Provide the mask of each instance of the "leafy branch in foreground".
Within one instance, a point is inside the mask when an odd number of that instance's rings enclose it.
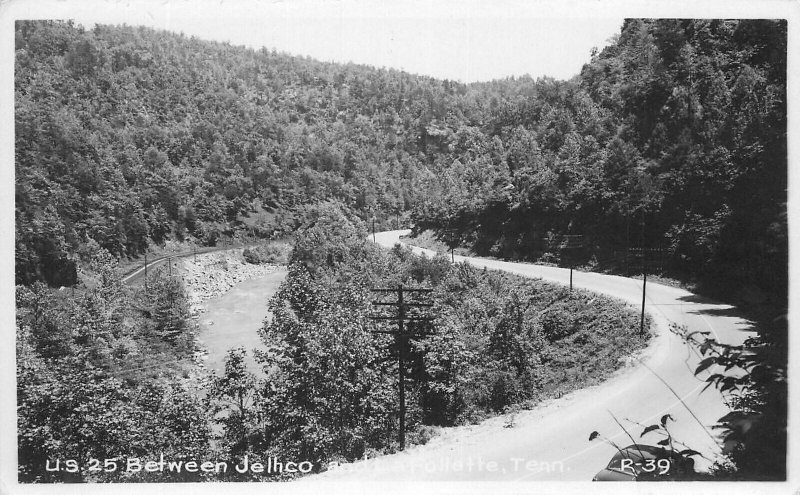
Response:
[[[716,479],[781,480],[786,477],[786,413],[787,395],[784,347],[779,344],[782,333],[772,327],[757,337],[749,338],[741,345],[724,344],[709,336],[710,332],[687,330],[684,326],[673,325],[671,330],[699,354],[700,360],[694,371],[695,375],[707,373],[705,390],[712,386],[723,394],[731,412],[721,417],[713,428],[721,431],[722,452],[729,462],[715,462],[710,474]],[[676,450],[675,441],[667,425],[673,418],[668,414],[663,416],[658,424],[644,426],[641,437],[654,432],[663,436],[656,444],[683,458],[702,454],[690,448]],[[590,441],[600,435],[594,431]]]
[[[673,326],[672,330],[694,349],[698,350],[702,358],[696,369],[695,375],[709,370],[706,388],[713,386],[725,395],[732,411],[720,418],[714,428],[722,430],[723,452],[737,468],[727,475],[738,479],[779,480],[786,477],[786,419],[787,395],[786,371],[782,363],[786,362],[782,356],[785,350],[779,343],[764,337],[749,338],[742,345],[734,346],[720,343],[703,332],[687,332],[685,327]]]
[[[681,442],[675,442],[667,426],[668,421],[674,420],[669,413],[662,416],[659,423],[644,427],[639,439],[655,431],[665,437],[655,446],[639,443],[614,415],[609,411],[615,422],[632,442],[629,446],[622,448],[611,440],[594,430],[590,435],[589,442],[599,438],[613,446],[619,452],[611,460],[606,468],[597,474],[593,480],[604,481],[630,479],[645,481],[660,481],[691,480],[698,479],[699,474],[694,471],[694,455],[703,455],[692,449],[677,450],[674,445]]]

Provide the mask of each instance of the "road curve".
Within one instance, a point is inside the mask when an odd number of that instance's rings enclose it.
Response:
[[[415,481],[438,480],[467,481],[588,480],[607,464],[616,449],[601,441],[588,442],[589,433],[596,430],[622,447],[633,443],[612,417],[616,417],[638,443],[643,426],[655,423],[666,413],[676,419],[669,429],[675,439],[702,453],[706,458],[696,458],[698,468],[705,468],[720,452],[711,426],[728,411],[723,396],[712,387],[701,393],[708,371],[696,377],[693,372],[699,359],[670,329],[670,323],[685,325],[691,330],[710,331],[720,342],[737,345],[753,334],[751,323],[736,315],[734,307],[708,300],[681,289],[647,282],[646,310],[653,317],[656,335],[640,356],[642,364],[635,361],[601,384],[568,395],[517,415],[514,428],[504,428],[504,418],[494,418],[479,425],[446,429],[443,434],[425,445],[409,448],[404,452],[344,465],[304,480],[389,481]],[[573,286],[619,298],[639,309],[642,299],[642,281],[638,279],[575,271],[573,277]],[[563,284],[569,284],[569,269],[460,256],[456,255],[455,261]],[[410,231],[378,232],[376,242],[390,248]],[[651,433],[641,442],[654,444],[661,438]],[[434,251],[413,247],[414,253],[432,256]],[[664,383],[665,381],[681,397],[683,405]]]

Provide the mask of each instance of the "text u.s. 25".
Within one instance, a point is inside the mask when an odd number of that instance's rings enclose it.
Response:
[[[286,473],[310,473],[313,469],[313,464],[309,461],[298,462],[281,460],[277,457],[269,457],[264,461],[251,461],[246,455],[239,463],[235,464],[222,461],[168,460],[161,454],[159,460],[150,460],[132,457],[124,459],[115,458],[109,459],[90,459],[82,469],[78,461],[74,459],[47,459],[46,464],[46,470],[50,472],[64,471],[70,473],[76,473],[80,471],[113,473],[119,471],[132,473],[136,472],[207,473],[226,473],[230,471],[241,473],[273,474]]]

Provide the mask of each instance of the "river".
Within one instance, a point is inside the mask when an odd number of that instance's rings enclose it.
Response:
[[[253,348],[262,347],[258,332],[268,314],[268,302],[288,273],[283,266],[276,271],[265,276],[239,283],[226,293],[208,300],[204,304],[207,311],[201,314],[199,320],[200,331],[198,336],[208,352],[205,362],[208,369],[216,371],[219,377],[224,371],[224,359],[229,349],[242,346],[247,350],[246,361],[248,368],[255,373],[261,371],[254,360]]]

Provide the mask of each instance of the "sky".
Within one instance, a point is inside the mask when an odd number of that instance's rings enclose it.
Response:
[[[360,63],[464,82],[484,81],[514,75],[549,76],[559,79],[567,79],[579,73],[583,64],[589,61],[592,47],[603,48],[620,29],[623,19],[619,17],[605,17],[595,9],[554,7],[552,2],[522,1],[432,0],[298,0],[290,1],[256,0],[247,1],[131,0],[88,1],[62,0],[43,12],[31,10],[31,16],[69,17],[87,27],[99,23],[142,25],[255,48],[265,48],[326,61]]]

